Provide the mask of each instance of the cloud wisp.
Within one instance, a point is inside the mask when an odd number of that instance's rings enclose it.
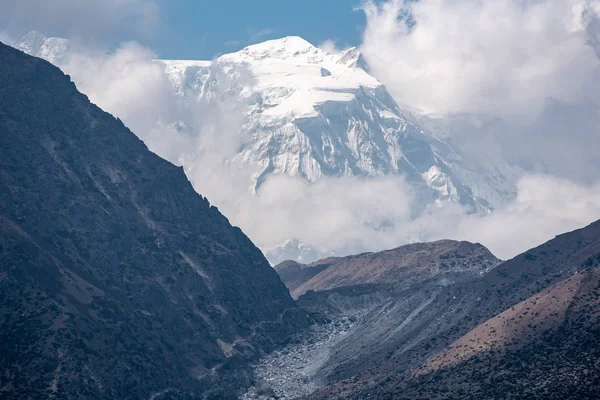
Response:
[[[328,40],[323,41],[318,47],[322,50],[330,54],[334,54],[339,53],[341,49],[337,46],[337,42],[336,41],[332,39],[328,39]]]

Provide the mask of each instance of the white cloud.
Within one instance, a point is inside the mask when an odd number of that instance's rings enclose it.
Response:
[[[0,42],[5,43],[3,44],[13,45],[15,42],[14,38],[9,35],[8,33],[0,31]]]
[[[502,258],[509,258],[562,232],[580,227],[600,217],[600,184],[581,185],[551,176],[536,175],[523,178],[519,183],[515,201],[487,216],[469,215],[460,206],[429,207],[415,219],[410,212],[415,200],[410,187],[402,177],[391,176],[368,179],[353,177],[323,179],[314,184],[288,176],[275,175],[268,178],[255,196],[248,187],[253,171],[226,162],[239,149],[239,130],[243,121],[243,106],[231,100],[209,106],[192,101],[185,102],[175,95],[161,64],[152,61],[154,53],[134,43],[127,43],[111,54],[75,49],[59,65],[96,104],[119,117],[158,154],[185,167],[186,173],[198,192],[206,196],[235,224],[241,227],[264,252],[271,250],[287,239],[296,239],[315,250],[312,254],[321,255],[332,253],[346,254],[390,248],[412,241],[426,241],[444,238],[463,239],[481,242]],[[178,126],[173,124],[180,121],[184,123]]]
[[[479,164],[489,164],[491,160],[501,160],[514,165],[518,165],[526,171],[541,171],[568,179],[581,184],[590,184],[598,179],[597,171],[600,167],[600,154],[597,150],[600,143],[600,104],[590,101],[578,104],[569,104],[562,102],[550,102],[539,115],[531,117],[532,121],[516,121],[509,118],[480,119],[484,123],[474,124],[467,121],[471,118],[447,118],[446,123],[450,128],[447,133],[451,136],[448,140],[468,158],[480,158]]]
[[[441,114],[463,112],[471,112],[507,116],[531,117],[541,110],[549,98],[567,102],[574,102],[596,94],[598,89],[596,77],[600,64],[590,41],[590,25],[597,17],[600,0],[536,0],[532,1],[512,0],[421,0],[414,2],[392,0],[380,5],[369,1],[363,6],[367,19],[362,49],[373,71],[388,87],[400,102],[425,112]]]
[[[582,185],[550,175],[527,175],[518,182],[517,195],[514,201],[490,214],[484,215],[470,214],[460,206],[448,204],[443,207],[432,205],[415,218],[411,213],[415,200],[411,187],[401,176],[387,176],[367,179],[358,177],[324,178],[312,184],[298,178],[285,175],[271,175],[255,196],[249,192],[248,183],[253,172],[222,162],[234,153],[237,146],[238,130],[242,121],[240,113],[222,109],[212,114],[215,119],[201,134],[203,144],[181,159],[188,176],[198,191],[209,198],[233,223],[241,227],[258,246],[277,261],[280,254],[276,250],[287,239],[294,239],[310,250],[307,257],[321,257],[331,254],[341,255],[392,248],[412,241],[428,241],[448,238],[484,243],[499,257],[507,259],[567,231],[582,227],[600,218],[600,182],[588,185]],[[237,122],[226,125],[233,115]],[[222,117],[214,117],[223,111]]]
[[[313,184],[300,179],[282,175],[273,175],[267,179],[255,197],[246,196],[237,209],[224,210],[265,250],[272,249],[287,239],[294,238],[308,246],[326,251],[345,254],[382,246],[377,237],[383,235],[393,225],[408,221],[412,198],[410,186],[400,177],[385,177],[374,179],[363,179],[354,177],[336,178],[325,178]],[[193,177],[199,188],[204,187],[204,191],[211,189]],[[218,196],[213,196],[214,201],[218,201]]]
[[[401,177],[383,177],[372,179],[348,178],[326,178],[312,185],[300,179],[286,176],[270,176],[255,197],[245,190],[241,173],[223,173],[223,166],[211,168],[201,161],[188,165],[186,172],[199,192],[205,195],[235,224],[240,226],[263,251],[271,252],[286,239],[295,238],[319,257],[329,254],[348,254],[392,248],[412,241],[428,241],[448,238],[482,243],[487,246],[499,257],[507,259],[567,231],[582,227],[600,218],[600,183],[586,187],[556,177],[541,175],[526,176],[519,181],[517,199],[505,207],[487,215],[468,214],[460,207],[451,204],[444,207],[431,206],[415,219],[409,215],[413,200],[410,187]]]
[[[321,50],[322,50],[330,54],[335,54],[339,52],[340,50],[337,46],[337,44],[335,40],[329,39],[324,41],[318,46]]]
[[[582,227],[600,218],[600,182],[588,186],[578,185],[570,181],[546,175],[533,175],[522,178],[518,185],[518,194],[514,202],[499,210],[484,217],[470,216],[460,220],[455,232],[448,232],[449,236],[483,243],[491,249],[497,256],[507,259],[517,254],[551,239],[556,235]]]
[[[161,65],[153,61],[154,53],[134,42],[123,44],[110,54],[99,51],[84,50],[78,45],[64,56],[59,65],[65,72],[71,75],[79,90],[88,95],[91,101],[105,110],[120,118],[153,149],[159,149],[164,157],[176,163],[180,152],[187,147],[191,139],[184,133],[178,133],[174,127],[169,126],[169,122],[183,120],[184,113],[179,106],[171,85]]]

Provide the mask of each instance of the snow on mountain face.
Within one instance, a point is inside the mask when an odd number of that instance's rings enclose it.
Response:
[[[510,128],[502,127],[495,127],[496,121],[492,119],[486,120],[480,116],[465,114],[435,118],[424,116],[418,117],[418,125],[423,127],[430,137],[437,138],[429,142],[436,153],[451,166],[453,171],[459,179],[471,189],[475,197],[484,198],[495,207],[501,206],[513,200],[516,194],[517,180],[527,173],[542,173],[546,172],[544,165],[525,165],[521,160],[512,160],[502,153],[502,148],[496,141],[487,139],[485,132],[490,129],[495,129],[499,132]]]
[[[283,174],[315,182],[324,177],[402,175],[411,184],[415,207],[411,215],[416,215],[429,204],[459,203],[473,212],[488,212],[510,194],[493,192],[492,182],[486,174],[491,168],[482,173],[465,161],[465,153],[459,154],[445,141],[422,129],[421,122],[403,111],[381,83],[368,73],[369,67],[358,50],[353,48],[334,54],[327,53],[298,37],[289,37],[250,46],[235,53],[224,55],[212,61],[178,60],[155,60],[162,66],[180,100],[181,112],[187,119],[190,110],[198,111],[199,120],[216,105],[231,104],[241,105],[243,122],[235,125],[236,141],[225,158],[218,158],[238,170],[252,172],[247,182],[237,178],[235,184],[256,193],[269,176]],[[44,58],[60,66],[66,63],[73,46],[63,39],[45,37],[38,33],[30,33],[16,46],[24,51]],[[304,243],[301,237],[281,237],[281,246],[264,248],[273,263],[292,258],[307,262],[331,254],[329,249],[321,248],[319,243]],[[202,127],[196,126],[196,121],[168,120],[156,115],[160,126],[168,125],[187,138],[199,135]],[[188,171],[195,169],[195,156],[182,153],[177,155]]]
[[[452,166],[437,154],[425,133],[416,125],[405,118],[395,101],[380,82],[368,73],[368,65],[356,47],[334,54],[329,54],[299,37],[287,37],[246,47],[239,52],[224,55],[213,61],[159,60],[181,98],[210,103],[231,99],[243,99],[246,105],[245,120],[240,133],[242,145],[231,161],[257,170],[249,184],[255,192],[270,174],[289,174],[314,182],[325,176],[380,176],[390,174],[404,175],[414,186],[422,204],[433,202],[451,202],[464,204],[474,211],[488,211],[492,208],[485,199],[473,196],[472,189],[457,177]],[[69,51],[69,40],[49,37],[34,31],[23,37],[15,47],[25,52],[59,64]]]
[[[253,190],[258,190],[265,178],[272,174],[286,174],[303,178],[314,182],[325,176],[380,176],[390,174],[402,174],[414,185],[423,202],[453,202],[467,205],[473,210],[490,210],[485,200],[473,196],[471,190],[456,177],[448,164],[436,154],[419,127],[407,120],[384,86],[367,72],[369,67],[355,47],[332,55],[297,37],[288,37],[250,46],[238,52],[221,56],[212,62],[161,60],[173,84],[181,96],[207,102],[229,98],[242,98],[247,105],[245,121],[241,130],[242,146],[233,161],[242,165],[246,164],[259,167],[250,184]]]

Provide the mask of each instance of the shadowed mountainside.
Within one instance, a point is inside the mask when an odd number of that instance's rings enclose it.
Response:
[[[482,245],[448,240],[441,240],[436,242],[411,244],[387,251],[321,260],[307,266],[288,261],[275,267],[288,287],[297,287],[291,292],[295,296],[301,294],[296,303],[329,326],[333,336],[323,341],[323,348],[315,352],[316,361],[305,360],[301,363],[310,365],[301,379],[308,379],[311,385],[319,387],[353,377],[384,364],[394,355],[405,360],[405,368],[415,367],[429,352],[414,353],[413,349],[454,324],[457,318],[463,317],[463,310],[446,299],[448,288],[479,279],[501,262]],[[345,321],[351,321],[351,326],[340,336],[340,325],[347,325]],[[271,374],[268,370],[265,375],[278,379],[276,370]]]
[[[300,286],[325,269],[330,265],[324,263],[317,266],[302,264],[292,260],[288,260],[280,263],[274,267],[281,279],[291,292],[295,290]]]
[[[92,104],[57,67],[0,43],[0,346],[0,392],[14,398],[150,398],[156,394],[180,398],[204,396],[218,398],[232,397],[236,387],[250,382],[246,362],[286,342],[290,335],[309,324],[308,317],[293,302],[283,284],[253,243],[191,187],[182,170],[150,152],[144,144],[118,120]]]
[[[596,398],[600,392],[598,377],[600,373],[599,333],[597,319],[599,310],[600,220],[587,227],[561,235],[498,266],[480,279],[460,283],[441,289],[424,307],[410,306],[410,329],[415,330],[417,340],[399,341],[386,358],[348,379],[340,380],[314,393],[310,398],[317,399],[333,398],[350,399],[374,398],[379,399],[525,398],[564,399]],[[396,318],[396,325],[402,327],[409,319]],[[428,311],[434,317],[426,321]],[[394,335],[403,335],[400,328]]]
[[[600,280],[600,269],[594,268],[577,274],[550,287],[483,323],[449,346],[440,354],[430,360],[416,372],[416,379],[395,393],[399,396],[409,398],[467,398],[497,398],[501,397],[559,399],[570,398],[589,399],[596,398],[600,393]]]

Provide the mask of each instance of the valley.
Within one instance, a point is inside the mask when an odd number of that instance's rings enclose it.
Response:
[[[327,355],[328,360],[320,363],[319,379],[320,387],[308,396],[299,391],[286,398],[335,399],[388,398],[491,398],[508,396],[542,398],[569,398],[574,392],[578,398],[593,398],[600,388],[593,372],[598,368],[596,309],[598,297],[598,274],[600,263],[600,221],[588,227],[562,235],[503,264],[484,249],[468,254],[469,245],[461,243],[457,251],[452,242],[411,245],[386,252],[316,262],[309,266],[295,266],[285,263],[277,270],[294,286],[292,293],[299,292],[298,276],[303,275],[306,282],[327,282],[328,268],[338,269],[355,279],[330,281],[340,283],[299,295],[297,303],[324,321],[335,320],[341,316],[353,318],[353,326],[337,341],[323,342],[319,356]],[[402,267],[402,259],[436,244],[447,252],[427,251],[443,263],[459,260],[463,266],[451,272],[439,272],[431,279],[420,266]],[[379,264],[372,259],[391,253],[401,257],[392,260],[397,280],[391,281],[372,271]],[[326,267],[315,274],[290,274],[290,268],[303,269],[317,268],[324,263]],[[361,283],[355,271],[364,271],[369,284]],[[358,259],[371,259],[360,269],[353,268]],[[491,266],[484,269],[481,254],[486,254]],[[480,272],[473,274],[467,265],[478,268]]]
[[[498,116],[466,112],[439,116],[418,111],[420,104],[404,104],[406,98],[367,46],[338,48],[335,42],[312,43],[295,34],[271,40],[272,33],[247,28],[252,40],[228,42],[228,51],[204,60],[169,59],[132,42],[110,51],[91,50],[95,39],[68,39],[32,31],[0,49],[0,396],[9,399],[398,400],[504,399],[591,400],[600,398],[600,205],[593,150],[571,155],[571,141],[590,148],[576,122],[594,134],[597,104],[580,111],[574,97],[547,98],[539,114]],[[585,8],[585,46],[593,46],[598,11],[589,4]],[[410,14],[398,15],[384,23],[398,42],[422,28],[416,22],[405,31],[393,28]],[[454,103],[473,71],[467,68],[439,90],[457,93]],[[381,6],[368,2],[361,6],[368,20],[401,6],[390,1]],[[499,87],[519,93],[510,81],[484,87],[489,98],[506,95]],[[441,70],[454,71],[449,60],[442,69],[424,66],[420,80],[434,79]],[[526,64],[512,76],[534,78],[536,69]],[[519,137],[526,127],[536,127],[530,138]],[[407,73],[406,66],[392,58],[388,63]],[[104,89],[107,69],[115,86]],[[537,140],[543,157],[530,154]],[[503,63],[479,77],[502,72]],[[557,160],[552,146],[564,147]],[[465,66],[478,60],[461,56]],[[424,44],[436,35],[418,36]]]

